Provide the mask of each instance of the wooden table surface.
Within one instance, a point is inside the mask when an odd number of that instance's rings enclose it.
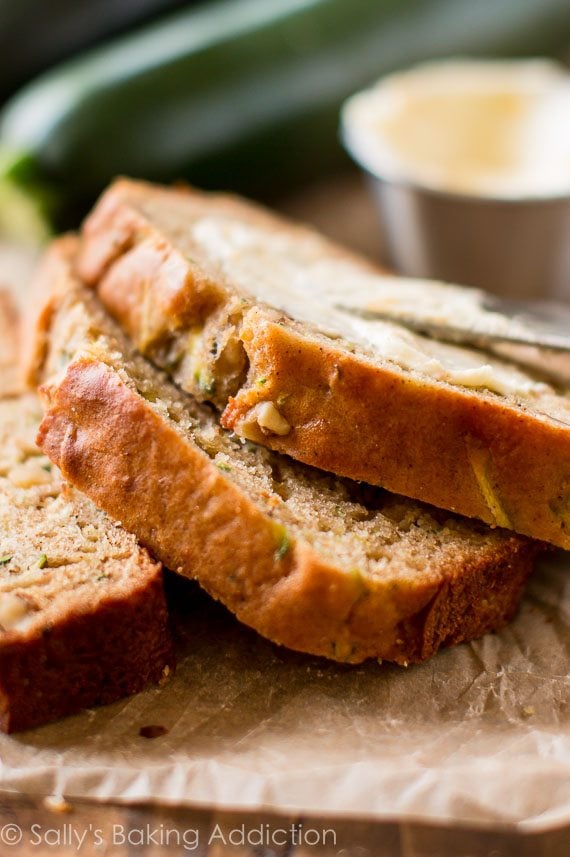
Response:
[[[192,854],[198,857],[308,857],[480,857],[570,857],[570,828],[539,834],[524,834],[506,830],[446,829],[409,823],[386,823],[243,814],[151,806],[121,806],[73,800],[66,808],[31,796],[2,794],[0,798],[0,857],[45,857],[49,855],[143,855],[150,857],[167,854]],[[287,214],[314,224],[327,234],[374,258],[378,255],[379,240],[373,207],[360,178],[347,175],[333,184],[316,187],[282,201],[278,206]]]
[[[570,829],[541,834],[516,834],[508,831],[452,830],[422,825],[289,817],[278,818],[267,814],[242,814],[162,807],[102,805],[80,801],[71,801],[68,813],[49,809],[42,800],[22,796],[6,797],[0,798],[0,857],[44,857],[55,854],[59,857],[107,855],[142,855],[146,857],[161,857],[167,854],[192,854],[198,857],[567,857],[570,853]],[[312,844],[317,837],[326,841]]]

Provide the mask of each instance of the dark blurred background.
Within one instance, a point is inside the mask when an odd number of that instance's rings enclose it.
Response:
[[[73,226],[104,187],[118,173],[165,182],[184,180],[204,187],[230,189],[272,202],[333,175],[344,175],[353,169],[338,139],[339,107],[349,95],[389,72],[417,62],[454,55],[489,56],[551,56],[566,59],[570,44],[570,0],[199,0],[0,0],[0,116],[0,232],[4,229],[2,210],[16,212],[16,196],[24,200],[24,216],[3,218],[30,224],[34,218],[57,228]]]
[[[108,37],[120,34],[141,23],[155,20],[160,14],[191,4],[186,0],[42,0],[0,0],[0,99],[4,100],[18,88],[46,69],[84,49],[99,43]]]

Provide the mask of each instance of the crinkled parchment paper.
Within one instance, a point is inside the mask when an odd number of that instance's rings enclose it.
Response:
[[[175,583],[175,604],[184,604],[175,619],[180,662],[175,676],[164,688],[152,688],[138,697],[15,737],[0,739],[0,789],[136,802],[149,800],[230,808],[418,819],[447,822],[518,823],[530,831],[570,823],[570,554],[560,554],[544,561],[532,581],[518,618],[504,632],[443,652],[424,665],[407,669],[373,663],[351,668],[279,649],[242,626],[188,582]],[[140,727],[159,724],[169,731],[153,741],[139,736]]]

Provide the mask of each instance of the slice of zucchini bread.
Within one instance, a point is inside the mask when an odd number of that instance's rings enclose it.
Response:
[[[442,646],[474,638],[503,625],[513,614],[540,545],[519,536],[471,522],[391,494],[317,471],[221,429],[213,409],[180,391],[136,351],[100,305],[95,294],[70,276],[65,244],[53,247],[44,269],[45,308],[40,314],[34,365],[45,381],[41,390],[46,409],[37,442],[68,479],[132,532],[170,568],[195,579],[242,620],[270,639],[294,649],[353,663],[374,656],[404,664],[425,659]],[[68,265],[67,287],[61,272]]]
[[[335,308],[336,303],[364,306],[381,298],[387,283],[378,270],[311,231],[279,219],[249,203],[223,195],[173,190],[121,179],[106,192],[85,224],[77,269],[145,355],[167,370],[182,388],[222,409],[222,423],[239,435],[327,471],[372,483],[462,514],[570,548],[570,396],[567,388],[557,389],[511,363],[476,350],[442,344],[414,334],[397,325],[354,317]],[[442,286],[432,285],[440,301]]]
[[[34,443],[41,415],[41,404],[34,394],[14,395],[15,372],[8,375],[10,397],[6,397],[4,362],[2,366],[0,394],[0,729],[9,732],[30,728],[90,706],[109,702],[142,689],[150,681],[158,681],[170,668],[173,662],[161,567],[129,534],[74,489],[66,485],[57,469]],[[0,327],[3,343],[9,342],[15,319],[0,312]]]

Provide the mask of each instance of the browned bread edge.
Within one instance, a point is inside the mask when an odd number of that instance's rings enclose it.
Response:
[[[107,704],[142,690],[149,683],[158,682],[174,664],[163,584],[161,566],[142,556],[140,563],[147,566],[144,578],[136,589],[129,592],[128,598],[111,597],[91,608],[70,615],[53,625],[31,634],[13,633],[0,642],[0,730],[10,733],[29,729],[97,705]]]

